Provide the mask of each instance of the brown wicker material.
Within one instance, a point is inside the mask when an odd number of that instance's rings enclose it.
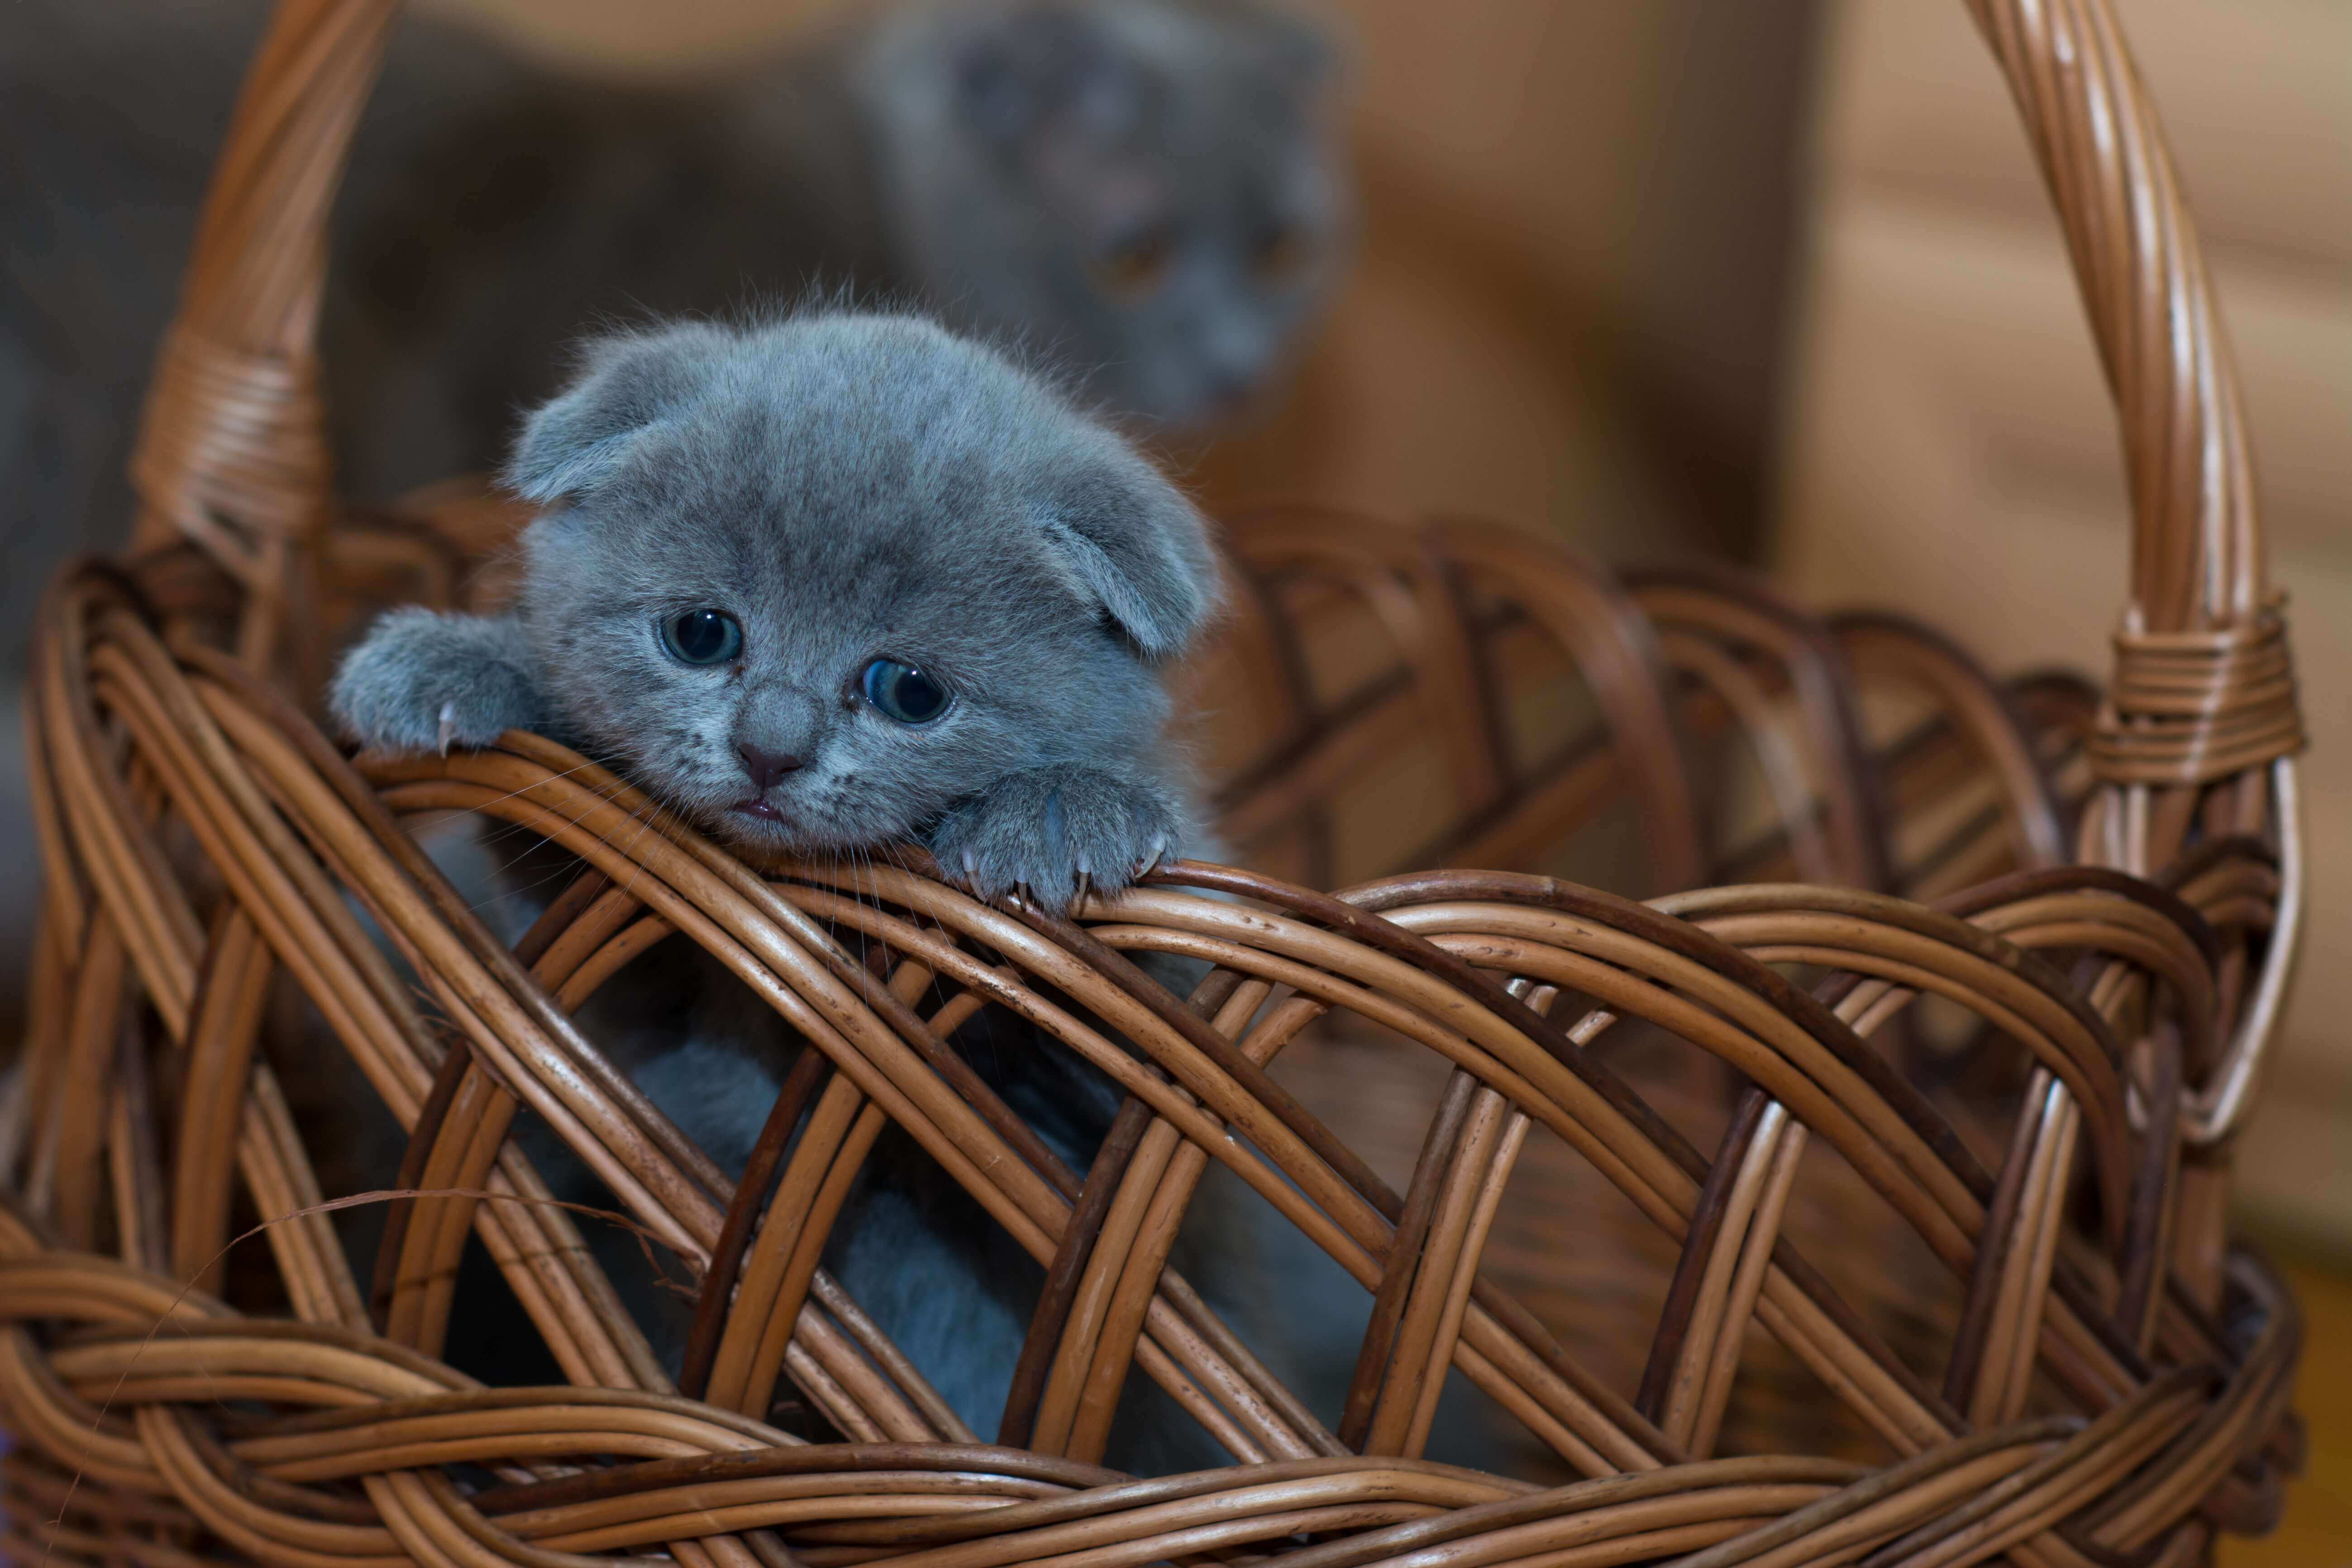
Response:
[[[283,0],[234,125],[141,442],[142,552],[69,572],[48,599],[30,698],[32,785],[47,869],[26,1048],[0,1126],[0,1382],[7,1555],[26,1563],[559,1565],[663,1558],[697,1567],[1281,1562],[1291,1568],[1369,1564],[2195,1563],[2218,1531],[2265,1528],[2296,1457],[2294,1303],[2221,1226],[2230,1148],[2281,1000],[2303,894],[2292,753],[2301,742],[2278,607],[2265,588],[2232,371],[2161,139],[2104,0],[1975,0],[2053,188],[2119,408],[2138,529],[2111,692],[2058,675],[2000,684],[1930,629],[1874,615],[1815,620],[1749,584],[1687,570],[1612,580],[1544,542],[1471,524],[1406,530],[1294,510],[1234,525],[1235,618],[1192,674],[1228,839],[1257,872],[1184,861],[1068,916],[971,900],[911,852],[860,868],[744,864],[604,772],[530,734],[442,760],[347,759],[291,700],[354,615],[393,598],[487,603],[500,584],[478,566],[511,510],[453,490],[391,517],[336,511],[310,357],[326,201],[391,9],[386,0]],[[895,1121],[1046,1271],[1000,1428],[969,1431],[820,1260],[866,1152]],[[630,959],[665,939],[700,943],[810,1040],[738,1185],[604,1059],[571,1016]],[[1169,1263],[1180,1220],[1208,1180],[1251,1193],[1363,1287],[1371,1314],[1342,1404],[1310,1409]],[[265,1040],[290,988],[305,995],[410,1138],[370,1293],[346,1258]],[[1129,1097],[1092,1168],[1075,1172],[944,1042],[982,1005],[1029,1018],[1104,1068]],[[540,1117],[593,1168],[698,1301],[678,1387],[509,1129]],[[554,839],[588,867],[511,950],[488,931],[403,829],[404,816],[469,812]],[[569,1385],[487,1389],[438,1361],[470,1237],[500,1268]],[[1147,1377],[1233,1453],[1226,1470],[1139,1480],[1098,1468],[1121,1387]],[[1513,1480],[1424,1459],[1447,1382],[1478,1390],[1537,1458]],[[1210,977],[1178,999],[1129,961],[1145,952],[1206,959]],[[784,1391],[845,1441],[811,1444],[768,1423]]]

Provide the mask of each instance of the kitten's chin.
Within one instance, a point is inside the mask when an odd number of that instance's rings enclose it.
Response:
[[[872,848],[877,840],[871,834],[847,834],[834,825],[811,819],[764,799],[707,808],[698,814],[710,834],[748,860],[817,858]]]
[[[723,842],[739,848],[772,853],[791,853],[809,844],[812,837],[806,825],[764,800],[707,808],[698,814],[705,827]]]

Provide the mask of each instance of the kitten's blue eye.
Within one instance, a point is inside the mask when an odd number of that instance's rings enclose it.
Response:
[[[886,716],[902,724],[919,725],[936,719],[946,710],[951,697],[947,688],[924,670],[893,659],[878,658],[866,668],[862,679],[864,693],[869,703]]]
[[[743,637],[739,621],[724,612],[707,608],[688,611],[667,619],[660,627],[664,646],[673,657],[689,665],[703,666],[718,664],[732,658],[740,651]]]

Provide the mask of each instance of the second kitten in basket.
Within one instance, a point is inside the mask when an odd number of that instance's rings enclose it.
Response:
[[[548,509],[525,534],[523,585],[514,613],[490,617],[394,611],[349,655],[331,694],[336,718],[362,743],[414,752],[489,742],[507,728],[539,729],[608,763],[723,840],[755,849],[850,855],[915,838],[986,893],[1023,885],[1058,908],[1083,882],[1116,890],[1157,857],[1200,844],[1181,770],[1161,739],[1168,707],[1156,667],[1188,643],[1216,602],[1214,557],[1197,510],[1138,453],[1003,356],[910,317],[819,312],[747,330],[682,324],[593,345],[572,387],[530,417],[506,474],[510,487]],[[1042,1273],[903,1133],[878,1143],[827,1261],[972,1426],[992,1436]],[[740,1171],[799,1042],[697,946],[679,939],[659,947],[605,985],[582,1016],[590,1036],[726,1168]],[[956,1042],[977,1068],[1077,1169],[1089,1163],[1119,1099],[1110,1080],[1055,1042],[983,1014]],[[675,1366],[686,1313],[664,1293],[636,1289],[634,1302]],[[596,1201],[563,1150],[543,1136],[528,1144],[565,1195]],[[1213,1459],[1180,1437],[1129,1459],[1160,1468]],[[607,1258],[618,1283],[643,1285],[643,1268],[625,1241]]]

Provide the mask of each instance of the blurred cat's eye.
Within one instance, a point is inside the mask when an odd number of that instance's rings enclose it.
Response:
[[[885,716],[903,724],[921,725],[939,718],[949,707],[952,696],[944,685],[923,669],[890,658],[877,658],[867,666],[862,675],[863,690],[867,701]]]
[[[715,665],[732,659],[740,650],[743,637],[739,621],[723,611],[705,608],[684,612],[663,622],[660,630],[665,647],[674,657],[686,664],[697,666]]]
[[[1260,229],[1252,240],[1249,260],[1253,275],[1262,282],[1272,284],[1292,281],[1305,270],[1311,258],[1312,247],[1303,229],[1291,224],[1271,224]]]
[[[1095,270],[1104,288],[1114,295],[1131,300],[1152,294],[1166,281],[1172,269],[1175,248],[1171,234],[1165,227],[1152,226],[1127,235],[1101,250],[1095,259]]]

